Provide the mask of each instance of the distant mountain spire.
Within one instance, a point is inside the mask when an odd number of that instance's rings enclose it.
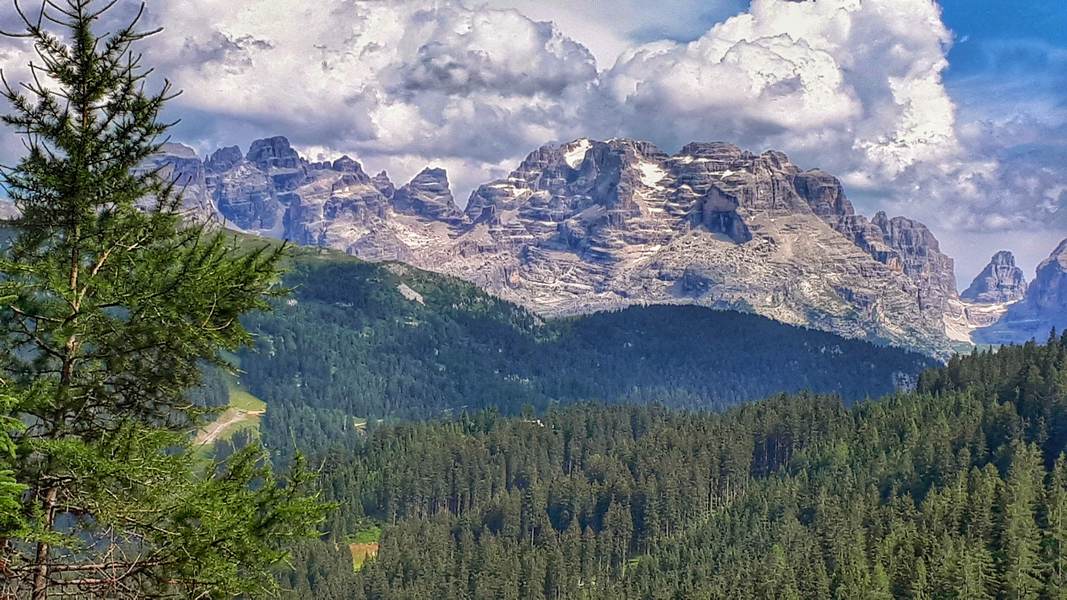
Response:
[[[968,289],[961,294],[962,299],[971,302],[985,304],[995,304],[1018,301],[1026,295],[1027,284],[1023,270],[1017,266],[1014,255],[1009,251],[1000,251],[993,256],[990,262],[981,273],[977,276]]]

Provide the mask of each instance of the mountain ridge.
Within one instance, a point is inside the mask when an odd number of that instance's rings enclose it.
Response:
[[[383,172],[371,178],[357,161],[345,156],[330,163],[303,160],[283,136],[255,141],[243,157],[237,147],[222,148],[198,165],[188,164],[188,152],[167,149],[162,157],[186,183],[187,203],[194,207],[211,206],[216,215],[244,231],[291,240],[299,244],[334,248],[368,260],[394,260],[467,279],[495,294],[547,315],[569,315],[642,304],[690,304],[746,310],[792,324],[804,325],[874,341],[924,349],[945,356],[950,349],[942,320],[944,304],[956,295],[952,259],[941,253],[935,237],[920,223],[900,217],[857,215],[837,179],[817,169],[803,171],[780,152],[751,153],[727,143],[691,143],[672,156],[647,142],[618,139],[605,142],[583,139],[560,145],[549,144],[532,152],[509,176],[478,187],[463,210],[456,205],[443,169],[426,169],[399,187]]]
[[[153,164],[165,164],[184,185],[190,210],[254,234],[290,240],[301,245],[333,248],[370,261],[396,261],[465,279],[498,296],[547,316],[573,315],[645,304],[690,304],[752,312],[787,323],[808,326],[857,338],[913,348],[941,357],[972,347],[979,330],[992,326],[1007,313],[1008,297],[960,297],[953,259],[943,252],[935,235],[922,222],[880,212],[869,218],[856,212],[839,179],[819,169],[802,169],[781,152],[752,153],[725,142],[693,142],[670,155],[649,142],[625,139],[600,141],[584,138],[561,144],[547,144],[531,152],[510,174],[475,188],[464,207],[457,205],[445,170],[428,166],[406,183],[394,183],[384,170],[371,177],[351,156],[315,163],[301,157],[284,136],[255,140],[244,155],[237,146],[222,148],[201,163],[187,147],[169,145]],[[1017,300],[1019,288],[1004,293]]]
[[[1067,331],[1067,239],[1064,239],[1052,253],[1037,268],[1035,278],[1028,286],[1024,295],[1005,307],[1002,316],[989,326],[976,332],[975,338],[979,343],[996,344],[1012,343],[1033,338],[1042,339],[1049,335],[1052,330]]]

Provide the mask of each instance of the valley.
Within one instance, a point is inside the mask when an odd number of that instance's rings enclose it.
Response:
[[[492,408],[508,416],[584,402],[655,404],[698,410],[718,410],[780,392],[808,390],[839,395],[851,403],[913,386],[921,372],[937,363],[924,355],[779,323],[754,315],[689,306],[634,307],[586,316],[545,319],[519,306],[494,297],[465,282],[398,264],[368,263],[335,251],[293,248],[284,285],[293,290],[292,296],[276,303],[270,312],[249,315],[244,321],[257,342],[238,355],[241,385],[269,406],[260,425],[269,446],[279,451],[292,447],[294,431],[303,449],[316,454],[334,444],[345,448],[359,442],[353,417],[372,425],[379,420],[448,418]]]
[[[41,600],[756,600],[1067,600],[1067,127],[1067,89],[1053,72],[1067,53],[1066,8],[957,0],[753,0],[742,2],[379,1],[16,0],[0,20],[0,428],[0,599]]]

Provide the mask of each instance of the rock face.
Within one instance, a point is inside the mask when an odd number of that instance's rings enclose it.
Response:
[[[256,165],[260,170],[267,171],[274,169],[301,169],[302,161],[296,150],[292,148],[287,138],[280,136],[270,138],[254,141],[251,146],[246,159]]]
[[[371,181],[375,188],[384,196],[388,199],[392,199],[396,191],[395,186],[388,176],[387,172],[383,170],[373,177]]]
[[[300,156],[285,137],[278,136],[254,141],[246,155],[237,147],[220,148],[199,166],[203,182],[199,194],[206,203],[214,207],[228,226],[258,234],[288,239],[300,244],[335,247],[369,260],[419,261],[415,250],[425,249],[439,239],[447,239],[449,231],[466,223],[463,214],[455,205],[445,171],[438,169],[426,169],[398,191],[384,171],[371,178],[359,162],[347,155],[330,162],[310,162]]]
[[[801,169],[780,152],[755,154],[726,143],[690,143],[673,156],[642,140],[580,140],[533,150],[507,177],[479,186],[462,210],[456,203],[445,170],[428,167],[398,189],[385,171],[371,177],[357,160],[345,155],[330,162],[308,162],[282,136],[254,141],[246,154],[235,146],[220,148],[202,162],[190,148],[172,143],[140,168],[158,169],[178,185],[190,215],[216,219],[248,232],[288,239],[300,244],[333,247],[367,260],[398,261],[465,279],[545,315],[568,315],[649,303],[684,303],[754,312],[780,321],[918,349],[940,355],[978,343],[1016,342],[1046,335],[1051,327],[1067,328],[1067,239],[1040,268],[1030,288],[1010,252],[999,252],[963,295],[957,294],[953,260],[942,252],[937,239],[923,223],[878,212],[872,219],[856,213],[839,180],[825,171]]]
[[[942,253],[937,239],[924,224],[904,217],[889,218],[884,212],[878,212],[870,222],[864,216],[854,214],[850,204],[839,212],[838,220],[830,222],[836,229],[866,251],[875,260],[904,275],[916,285],[915,297],[921,311],[931,318],[938,318],[958,296],[953,259]]]
[[[1016,266],[1014,255],[1008,251],[1000,251],[994,255],[989,264],[976,278],[967,290],[961,294],[961,298],[966,301],[979,304],[994,304],[1016,302],[1025,296],[1027,288],[1027,283],[1022,269]]]
[[[801,169],[778,151],[754,154],[727,143],[692,143],[673,156],[646,142],[618,139],[605,142],[586,139],[536,149],[508,176],[475,189],[463,211],[455,203],[445,171],[427,168],[398,190],[384,172],[370,178],[358,162],[346,156],[330,163],[311,163],[299,157],[284,137],[256,141],[245,156],[237,148],[221,148],[204,163],[204,194],[227,220],[245,230],[338,249],[368,260],[396,260],[467,279],[498,295],[548,315],[568,315],[644,303],[683,303],[752,311],[781,321],[944,354],[949,349],[944,315],[959,303],[951,259],[941,253],[936,239],[922,223],[880,214],[871,219],[856,214],[839,181],[823,171]]]
[[[1035,280],[1026,296],[1026,304],[1033,310],[1041,312],[1055,312],[1067,317],[1067,239],[1065,239],[1049,257],[1039,265]]]
[[[463,223],[463,213],[456,207],[449,185],[446,172],[442,169],[428,168],[418,174],[411,182],[397,190],[390,197],[394,207],[399,213],[442,221],[457,225]],[[374,186],[385,195],[384,191],[392,184],[380,181]]]
[[[937,241],[924,226],[909,220],[881,215],[872,221],[856,214],[837,179],[821,171],[803,171],[777,151],[756,155],[725,143],[693,143],[672,156],[645,142],[579,140],[563,146],[546,146],[534,152],[508,177],[482,186],[472,196],[466,211],[473,227],[460,238],[461,254],[478,258],[447,262],[446,270],[547,313],[566,314],[638,303],[681,302],[749,310],[786,322],[827,329],[848,335],[941,350],[947,345],[943,320],[946,303],[956,297],[952,260],[940,252]]]
[[[1064,240],[1045,261],[1038,266],[1036,276],[1028,288],[1022,300],[1011,305],[1001,319],[987,328],[977,331],[974,336],[975,341],[982,343],[1014,343],[1023,342],[1034,338],[1043,341],[1053,327],[1060,331],[1067,329],[1067,240]]]
[[[283,214],[294,199],[292,191],[308,183],[319,165],[312,165],[301,158],[286,138],[278,136],[253,142],[247,154],[242,156],[238,147],[223,148],[213,153],[206,163],[208,192],[221,215],[230,223],[244,230],[282,236],[284,232]]]
[[[205,167],[192,148],[179,144],[169,143],[163,145],[158,153],[139,167],[140,171],[156,171],[164,180],[174,182],[175,192],[181,195],[184,209],[192,219],[201,220],[212,218],[216,215],[215,207],[206,194],[206,176]]]

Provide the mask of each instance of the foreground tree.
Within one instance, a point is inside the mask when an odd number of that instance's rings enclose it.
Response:
[[[260,447],[250,446],[220,464],[205,466],[190,440],[206,414],[186,400],[187,391],[198,384],[204,361],[222,364],[220,354],[250,341],[238,319],[244,312],[262,309],[278,278],[279,250],[248,249],[183,219],[181,193],[162,171],[142,168],[160,146],[168,126],[159,116],[171,94],[166,83],[153,93],[134,47],[153,32],[140,31],[137,19],[102,38],[93,31],[118,0],[49,0],[30,15],[14,4],[26,28],[15,36],[29,39],[37,53],[30,81],[16,86],[4,80],[4,94],[13,111],[2,120],[24,137],[27,154],[16,167],[2,169],[0,182],[21,211],[13,240],[0,254],[0,385],[6,399],[0,421],[12,444],[0,444],[0,455],[14,449],[16,459],[0,461],[0,597],[192,597],[263,596],[275,590],[272,569],[283,560],[290,538],[314,535],[325,509],[308,490],[310,475],[300,468],[276,480]]]

